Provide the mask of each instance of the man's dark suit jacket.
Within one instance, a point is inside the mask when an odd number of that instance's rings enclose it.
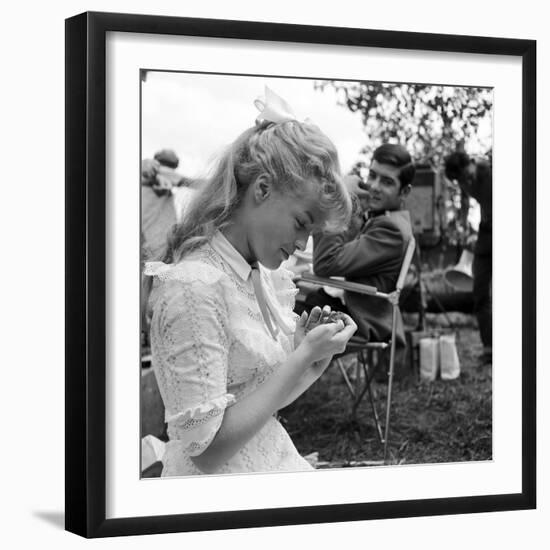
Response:
[[[413,234],[408,210],[385,211],[372,217],[360,228],[356,222],[348,231],[337,234],[322,233],[314,235],[313,266],[315,274],[323,277],[340,276],[349,281],[375,286],[380,292],[389,292],[395,289],[407,245]],[[392,307],[385,299],[349,292],[345,292],[346,306],[358,326],[358,333],[372,341],[385,341],[391,336]],[[396,351],[404,350],[406,345],[402,319],[399,315],[397,328]]]
[[[476,168],[474,180],[467,190],[480,205],[481,222],[479,228],[478,236],[474,252],[477,256],[490,256],[492,252],[492,167],[490,163],[481,159],[476,161]]]

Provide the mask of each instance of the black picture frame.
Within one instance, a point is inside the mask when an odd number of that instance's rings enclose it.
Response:
[[[66,529],[84,537],[99,537],[330,522],[528,509],[536,507],[536,228],[536,41],[526,40],[266,23],[89,12],[66,19],[66,418]],[[110,31],[304,43],[516,56],[522,61],[522,212],[523,216],[522,273],[522,489],[520,493],[452,498],[334,505],[111,519],[106,519],[106,300],[106,109],[106,33]]]

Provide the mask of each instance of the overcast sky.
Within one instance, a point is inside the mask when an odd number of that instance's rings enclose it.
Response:
[[[268,86],[288,102],[299,120],[309,118],[322,129],[335,144],[339,153],[343,172],[347,172],[357,159],[359,150],[364,146],[366,139],[362,127],[360,114],[351,113],[348,109],[337,105],[336,96],[331,88],[323,92],[314,90],[312,80],[247,76],[208,75],[184,73],[148,72],[146,81],[142,85],[142,158],[151,158],[158,149],[171,148],[180,156],[179,172],[186,176],[197,177],[203,175],[212,159],[244,130],[253,125],[258,112],[253,103],[256,98],[264,94],[264,86]]]

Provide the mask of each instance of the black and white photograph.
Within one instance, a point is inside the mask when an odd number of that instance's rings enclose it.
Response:
[[[67,20],[67,227],[67,288],[66,433],[66,530],[88,537],[318,524],[529,509],[535,507],[535,385],[534,210],[534,42],[359,29],[90,12]]]
[[[322,470],[349,468],[399,468],[412,465],[491,461],[493,457],[492,256],[493,133],[493,87],[442,83],[338,80],[328,73],[312,79],[266,75],[170,71],[148,68],[140,71],[140,179],[140,264],[135,273],[140,280],[140,395],[141,477],[146,479],[194,476],[295,472],[313,475]]]
[[[446,5],[437,0],[379,2],[288,0],[86,2],[62,0],[55,3],[27,1],[6,4],[2,37],[3,222],[2,369],[2,548],[106,549],[267,550],[370,548],[439,550],[543,548],[548,537],[550,489],[544,469],[550,458],[549,348],[546,344],[548,305],[550,167],[543,154],[549,150],[550,36],[543,3],[528,0],[512,7],[474,0]]]

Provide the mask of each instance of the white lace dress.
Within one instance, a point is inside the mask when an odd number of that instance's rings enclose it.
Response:
[[[224,411],[253,391],[275,372],[292,348],[293,336],[280,331],[275,341],[268,331],[258,305],[251,280],[243,266],[211,244],[206,244],[176,265],[149,264],[147,273],[156,275],[155,289],[152,295],[153,313],[151,327],[152,362],[165,408],[169,439],[163,459],[163,477],[202,474],[190,458],[202,453],[212,441],[222,422]],[[299,454],[287,433],[274,415],[253,438],[215,473],[225,473],[311,470],[311,466]],[[294,298],[297,291],[287,270],[270,271],[261,268],[262,286],[268,302],[278,308],[278,314],[295,326]],[[229,244],[222,235],[223,244]]]

